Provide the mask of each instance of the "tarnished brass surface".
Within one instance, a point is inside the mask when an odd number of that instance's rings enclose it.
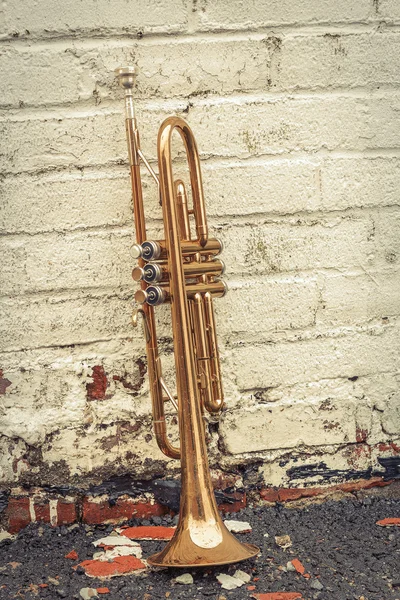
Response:
[[[134,279],[139,281],[140,288],[134,297],[142,304],[138,312],[144,318],[149,379],[153,406],[153,421],[159,447],[169,457],[181,459],[181,476],[182,486],[179,521],[174,537],[161,552],[147,559],[152,566],[185,567],[229,564],[253,557],[260,551],[257,547],[239,542],[225,527],[217,507],[209,470],[204,427],[204,409],[216,417],[224,405],[213,309],[213,298],[225,295],[227,285],[214,278],[223,272],[223,262],[213,260],[223,247],[220,241],[208,237],[208,231],[198,151],[192,131],[186,122],[179,117],[169,117],[161,125],[158,136],[159,192],[162,204],[165,240],[147,241],[140,174],[140,164],[149,167],[141,152],[133,106],[132,92],[135,80],[135,72],[132,66],[115,71],[126,94],[126,119],[137,242],[133,254],[138,257],[138,270],[134,268]],[[161,362],[158,354],[153,307],[148,303],[160,299],[170,304],[175,358],[180,451],[169,443],[165,425],[164,401],[169,399],[176,406],[175,395],[168,390],[162,376]],[[185,147],[189,170],[192,209],[190,209],[184,181],[174,178],[172,162],[171,141],[174,131],[180,135]],[[145,264],[158,264],[157,273],[161,272],[161,282],[148,285],[142,277]],[[136,313],[133,322],[138,322]]]

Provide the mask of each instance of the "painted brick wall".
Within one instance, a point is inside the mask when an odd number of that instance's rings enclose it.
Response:
[[[113,77],[113,68],[129,62],[139,65],[137,104],[143,149],[152,161],[156,156],[156,131],[162,119],[172,112],[185,116],[195,131],[203,161],[204,179],[210,225],[224,242],[230,294],[216,304],[228,410],[210,439],[212,465],[229,471],[238,465],[254,465],[266,485],[319,484],[384,470],[378,459],[395,455],[400,445],[399,359],[400,241],[400,4],[394,0],[265,0],[156,0],[41,1],[33,3],[10,0],[0,8],[0,67],[2,82],[0,125],[1,330],[0,343],[0,481],[4,487],[21,484],[85,485],[128,472],[140,478],[177,472],[178,464],[167,461],[157,449],[152,431],[142,335],[130,326],[132,294],[130,245],[134,242],[122,98]],[[166,310],[159,311],[166,377],[173,380],[170,333]],[[144,177],[151,234],[160,235],[160,218],[151,181]],[[172,436],[176,436],[176,421],[171,414]]]

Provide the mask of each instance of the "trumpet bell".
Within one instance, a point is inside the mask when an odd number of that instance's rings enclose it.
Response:
[[[219,523],[219,528],[211,527],[212,534],[209,538],[213,545],[213,537],[218,539],[218,544],[210,548],[198,546],[198,540],[194,543],[190,528],[183,524],[177,528],[173,538],[165,548],[160,552],[149,557],[146,561],[152,566],[181,568],[215,566],[234,563],[246,560],[255,557],[261,550],[254,545],[240,542],[232,535],[222,523],[222,528]]]

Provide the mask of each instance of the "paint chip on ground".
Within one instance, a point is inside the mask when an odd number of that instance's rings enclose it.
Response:
[[[400,518],[386,518],[376,522],[376,524],[383,527],[394,526],[399,526],[400,528]]]
[[[85,570],[85,574],[90,577],[106,578],[134,573],[141,570],[146,569],[146,565],[138,558],[131,556],[120,556],[115,558],[112,562],[108,562],[99,560],[87,560],[79,564]]]
[[[124,536],[130,539],[139,540],[171,540],[177,528],[172,527],[156,526],[138,526],[136,527],[130,527],[121,531],[122,536]]]
[[[228,530],[233,533],[248,533],[252,531],[252,527],[251,526],[248,522],[231,520],[225,520],[224,523]]]

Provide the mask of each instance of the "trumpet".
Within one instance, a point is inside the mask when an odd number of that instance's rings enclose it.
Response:
[[[139,315],[143,321],[155,436],[160,450],[168,457],[181,460],[181,491],[179,521],[174,536],[162,551],[148,558],[149,565],[166,567],[187,567],[229,564],[254,557],[260,550],[255,546],[239,542],[226,528],[218,510],[211,481],[206,445],[204,416],[206,412],[217,419],[224,404],[213,304],[215,299],[226,294],[226,284],[218,278],[224,273],[224,264],[218,257],[222,249],[222,242],[216,238],[209,238],[199,158],[196,142],[189,126],[182,118],[176,116],[168,117],[160,126],[157,145],[158,159],[158,175],[141,151],[133,98],[136,76],[136,67],[123,67],[114,71],[125,93],[125,119],[131,180],[136,239],[132,252],[138,263],[131,274],[140,285],[134,297],[140,306],[133,314],[133,324],[137,326]],[[177,395],[170,391],[163,378],[156,333],[155,308],[161,304],[170,304],[173,335]],[[145,166],[157,184],[164,222],[164,240],[147,239],[141,179],[141,165]],[[191,197],[190,206],[185,182],[174,177],[171,144],[173,132],[179,133],[185,148],[189,170]],[[167,434],[164,404],[169,400],[178,412],[180,447],[172,446]]]

